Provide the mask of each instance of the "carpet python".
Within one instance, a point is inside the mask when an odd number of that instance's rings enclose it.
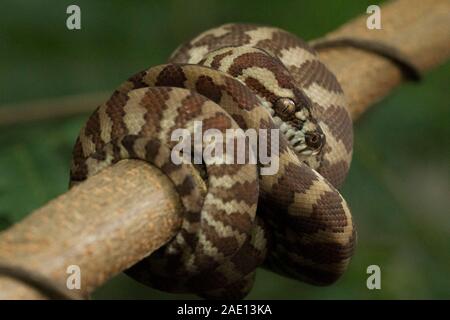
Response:
[[[315,51],[295,35],[277,28],[243,24],[228,24],[207,31],[179,47],[172,55],[167,64],[152,67],[131,77],[117,89],[106,103],[98,107],[82,129],[74,147],[71,174],[71,186],[75,185],[122,159],[139,159],[154,165],[169,177],[179,195],[184,209],[182,226],[177,235],[164,246],[128,270],[127,275],[158,289],[173,292],[191,292],[207,298],[243,298],[252,287],[256,268],[261,266],[281,274],[316,285],[328,285],[337,280],[346,269],[354,250],[356,233],[348,205],[338,191],[348,172],[352,155],[353,131],[343,92],[335,77],[319,59]],[[171,141],[171,133],[179,127],[194,132],[195,121],[202,121],[202,131],[213,128],[223,132],[229,129],[280,129],[279,149],[273,151],[279,164],[278,173],[271,175],[260,175],[261,165],[213,163],[194,164],[172,151],[178,141]],[[170,155],[177,157],[181,164],[176,165]],[[249,158],[252,153],[250,149],[244,157]]]

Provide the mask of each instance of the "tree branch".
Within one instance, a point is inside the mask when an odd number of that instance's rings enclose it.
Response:
[[[0,126],[14,125],[20,123],[68,117],[84,113],[89,113],[93,111],[97,105],[106,100],[110,96],[111,92],[95,92],[97,93],[92,93],[73,95],[30,102],[24,102],[7,105],[2,105],[0,109]]]
[[[59,285],[65,285],[67,265],[80,265],[82,272],[81,294],[88,294],[110,278],[137,262],[167,242],[176,232],[180,224],[180,208],[178,196],[167,178],[154,168],[140,161],[126,160],[106,169],[99,174],[48,203],[8,230],[0,234],[0,258],[51,278]],[[446,0],[398,0],[382,7],[382,30],[367,30],[364,15],[344,25],[325,37],[356,37],[382,41],[395,47],[404,53],[424,72],[448,59],[450,55],[450,3]],[[350,106],[350,112],[355,120],[371,105],[385,96],[403,80],[402,75],[395,64],[374,54],[351,48],[333,48],[320,51],[321,58],[336,74],[346,93]],[[0,299],[43,298],[36,291],[12,279],[0,276]]]

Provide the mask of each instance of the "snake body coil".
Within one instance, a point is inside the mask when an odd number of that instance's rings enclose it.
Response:
[[[71,184],[77,184],[110,165],[124,159],[140,159],[156,166],[170,178],[179,194],[184,210],[183,223],[180,231],[168,244],[127,271],[129,275],[154,287],[173,292],[193,292],[209,298],[243,298],[251,288],[256,267],[263,266],[279,273],[318,285],[333,283],[345,270],[353,252],[356,236],[349,208],[337,189],[342,184],[349,168],[352,152],[352,126],[341,87],[334,76],[319,60],[315,52],[296,36],[277,28],[238,24],[229,24],[207,31],[179,48],[170,59],[169,64],[157,66],[136,74],[118,88],[107,102],[96,110],[82,130],[74,148]],[[171,155],[176,143],[170,139],[174,129],[184,128],[193,134],[196,121],[202,121],[204,131],[214,128],[224,133],[228,129],[280,129],[279,149],[273,154],[279,163],[279,171],[272,175],[257,175],[262,165],[217,163],[193,164],[179,157],[180,166],[175,164]]]

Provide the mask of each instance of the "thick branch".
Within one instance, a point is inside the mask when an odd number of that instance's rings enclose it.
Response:
[[[161,246],[174,235],[180,224],[178,197],[167,178],[150,166],[138,161],[123,161],[55,199],[0,235],[0,258],[48,276],[61,285],[65,284],[67,266],[75,264],[82,269],[82,293],[89,293],[115,275],[135,263]],[[424,71],[444,62],[450,55],[450,3],[446,0],[400,0],[382,7],[382,30],[366,30],[365,15],[350,22],[327,36],[362,37],[366,39],[379,39],[392,45],[403,52]],[[323,49],[320,56],[337,75],[349,99],[351,113],[355,119],[372,104],[385,96],[402,81],[402,76],[397,67],[389,61],[373,54],[350,48]],[[36,298],[41,297],[35,291],[13,280],[0,277],[0,299]]]
[[[447,60],[450,56],[450,2],[443,0],[402,0],[388,3],[381,8],[382,30],[367,30],[366,25],[367,15],[361,16],[345,24],[336,30],[326,35],[323,39],[329,39],[346,37],[351,38],[359,38],[379,41],[398,49],[407,57],[422,71],[428,70]],[[327,64],[336,75],[345,92],[353,119],[355,119],[369,107],[387,95],[404,80],[401,73],[400,69],[387,59],[372,53],[352,48],[333,48],[320,51],[320,59]]]
[[[69,265],[78,265],[81,270],[81,294],[85,295],[102,284],[112,276],[129,267],[158,248],[172,237],[181,223],[179,199],[167,177],[158,170],[141,161],[131,160],[124,160],[53,200],[24,219],[0,235],[0,259],[21,266],[26,269],[50,277],[60,286],[65,288],[67,276],[66,270]],[[41,297],[36,291],[14,280],[0,277],[0,299],[32,299]]]

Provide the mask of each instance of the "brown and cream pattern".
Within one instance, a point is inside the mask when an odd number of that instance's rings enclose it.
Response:
[[[74,148],[70,184],[77,184],[110,165],[126,158],[140,159],[158,167],[170,178],[179,194],[184,208],[183,224],[177,236],[162,248],[127,271],[133,278],[157,288],[173,292],[193,292],[208,298],[242,298],[251,290],[256,267],[262,266],[297,279],[319,285],[331,284],[344,272],[352,255],[356,240],[356,233],[348,205],[338,191],[349,169],[352,152],[352,126],[341,87],[334,76],[319,60],[315,52],[296,36],[277,28],[238,24],[229,24],[205,32],[177,49],[167,64],[154,67],[136,74],[118,88],[107,102],[96,110],[81,131]],[[183,128],[193,131],[193,121],[202,121],[204,130],[215,128],[223,132],[228,129],[280,129],[279,149],[273,154],[279,162],[279,171],[273,175],[257,175],[262,165],[240,164],[218,164],[194,165],[184,160],[180,166],[171,162],[171,151],[176,142],[169,140],[174,129]]]

